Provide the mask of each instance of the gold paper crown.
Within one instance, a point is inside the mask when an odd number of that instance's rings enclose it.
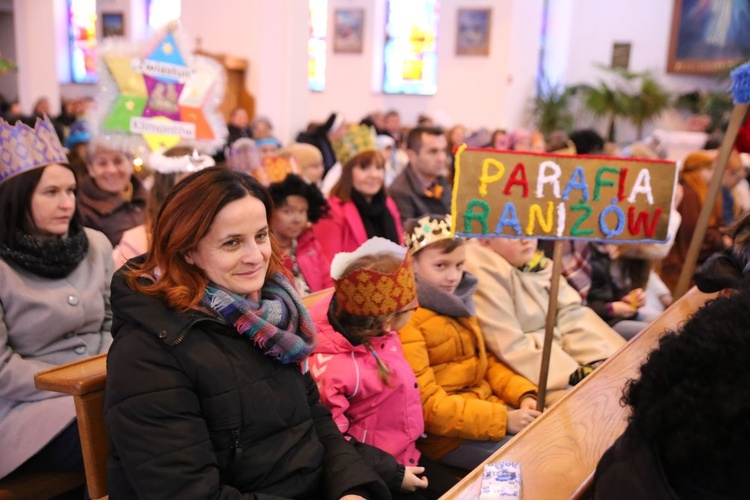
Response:
[[[380,316],[402,311],[416,300],[416,290],[413,270],[410,259],[405,248],[383,238],[375,237],[367,241],[354,252],[336,254],[331,265],[331,275],[334,280],[337,299],[343,310],[351,314],[362,316]],[[342,275],[351,262],[366,255],[390,254],[403,260],[400,266],[389,275],[368,269],[358,269],[347,274]]]
[[[404,233],[404,243],[406,247],[412,255],[427,246],[441,240],[455,238],[451,231],[452,221],[451,214],[443,216],[433,216],[427,215],[418,219],[416,227],[409,233]]]
[[[54,163],[68,163],[67,157],[55,131],[54,126],[46,115],[44,118],[37,118],[34,130],[24,123],[18,122],[12,126],[0,118],[0,183],[17,174],[39,167]]]
[[[340,139],[334,139],[332,144],[337,159],[343,168],[351,158],[359,154],[368,151],[377,151],[376,141],[376,137],[374,129],[365,125],[350,125],[346,130]]]

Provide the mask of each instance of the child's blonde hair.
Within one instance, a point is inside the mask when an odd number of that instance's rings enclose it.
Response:
[[[334,313],[340,324],[349,336],[361,342],[373,355],[377,362],[379,376],[385,384],[390,385],[388,380],[392,372],[373,349],[370,338],[384,334],[383,326],[405,313],[399,311],[383,315],[373,316],[365,316],[353,314],[343,310],[341,306],[337,304]],[[349,263],[342,274],[344,276],[361,269],[366,269],[389,275],[394,272],[401,266],[403,259],[389,253],[380,253],[363,256]]]

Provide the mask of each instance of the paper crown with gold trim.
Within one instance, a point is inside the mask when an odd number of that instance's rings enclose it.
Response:
[[[48,116],[37,118],[34,129],[19,121],[15,125],[11,125],[4,120],[0,119],[0,184],[11,177],[32,169],[54,163],[68,163],[68,159],[55,131],[54,126]]]
[[[332,145],[337,159],[343,167],[354,157],[361,153],[369,151],[377,151],[376,138],[375,130],[371,127],[364,125],[350,125],[346,130],[341,138],[334,139]]]
[[[380,316],[402,311],[415,301],[417,296],[411,260],[405,248],[385,238],[375,237],[368,240],[354,252],[337,254],[332,260],[331,275],[334,281],[337,299],[343,310],[351,314],[362,316]],[[393,273],[385,274],[369,269],[358,269],[343,275],[351,263],[364,256],[389,254],[403,261]]]
[[[412,231],[404,233],[404,243],[406,247],[412,255],[431,244],[446,239],[452,239],[455,237],[452,233],[451,229],[452,225],[452,218],[450,214],[443,216],[438,216],[426,215],[416,220],[416,225]]]

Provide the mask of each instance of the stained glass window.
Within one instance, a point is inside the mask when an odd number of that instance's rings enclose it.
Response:
[[[327,33],[328,4],[328,0],[309,0],[310,22],[310,33],[308,41],[308,86],[311,91],[323,91],[325,87],[326,53],[327,47],[326,37]]]
[[[437,35],[439,11],[438,0],[389,0],[387,4],[386,39],[384,50],[384,70],[383,89],[385,93],[403,94],[434,95],[437,90],[436,74],[437,70]]]
[[[151,30],[157,30],[161,28],[169,22],[180,18],[181,14],[181,0],[149,0],[148,7],[148,25]]]
[[[97,81],[96,68],[97,50],[96,27],[96,0],[69,0],[68,4],[70,48],[70,63],[72,80],[76,83],[93,83]]]

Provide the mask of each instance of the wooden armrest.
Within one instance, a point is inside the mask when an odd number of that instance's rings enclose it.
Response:
[[[302,297],[302,303],[308,310],[315,304],[320,300],[330,295],[335,291],[332,287],[315,292],[304,297]]]
[[[106,353],[69,364],[58,366],[35,374],[35,385],[37,389],[62,393],[76,396],[80,396],[103,390],[106,382]]]

